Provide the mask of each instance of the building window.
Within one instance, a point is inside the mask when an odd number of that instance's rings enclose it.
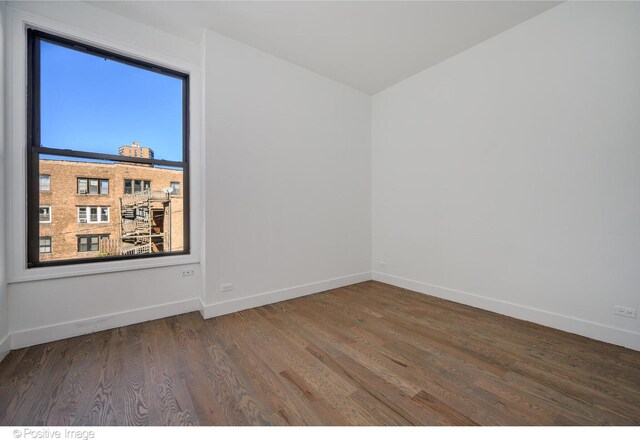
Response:
[[[151,190],[151,182],[147,180],[143,180],[125,179],[124,182],[124,194],[130,194],[137,193],[142,191]]]
[[[103,195],[109,195],[109,180],[107,179],[77,178],[77,194]]]
[[[51,237],[47,236],[45,236],[39,238],[39,253],[51,253]]]
[[[109,238],[109,234],[101,234],[97,235],[83,235],[77,237],[77,252],[98,252],[100,245],[100,240]]]
[[[48,175],[40,175],[39,178],[39,187],[40,191],[50,191],[50,176]]]
[[[172,189],[171,195],[180,195],[180,182],[172,182],[171,181],[170,186]]]
[[[104,256],[110,259],[125,259],[190,253],[189,219],[189,75],[181,72],[62,37],[28,28],[27,61],[27,109],[27,212],[28,267],[74,264],[80,256],[68,257],[78,252],[96,252],[102,234],[86,235],[87,224],[109,224],[110,240]],[[73,234],[78,237],[76,250],[72,240],[56,242],[56,253],[40,260],[40,240],[42,236],[55,236],[42,226],[52,220],[51,206],[56,206],[57,214],[55,225],[66,234]],[[151,182],[176,182],[178,186],[171,185],[182,197],[172,199],[166,191],[153,191]],[[79,195],[98,195],[104,198],[94,206],[78,201]],[[82,257],[82,263],[104,261],[104,258]],[[52,179],[56,184],[56,191],[46,195],[40,191],[50,191]],[[114,144],[114,139],[132,140],[126,145]],[[110,185],[122,178],[124,188]],[[112,213],[109,207],[119,207]]]
[[[49,206],[40,206],[39,209],[39,223],[51,223],[51,207]]]
[[[93,207],[81,206],[77,208],[78,216],[78,223],[109,223],[109,207]]]

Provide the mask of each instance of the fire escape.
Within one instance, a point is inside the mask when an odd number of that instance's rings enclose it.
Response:
[[[121,248],[119,254],[126,255],[144,254],[156,252],[166,252],[171,250],[171,200],[169,192],[145,190],[131,194],[126,194],[120,198],[120,211],[121,217],[120,238]]]

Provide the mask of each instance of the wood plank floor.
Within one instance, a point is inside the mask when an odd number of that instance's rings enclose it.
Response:
[[[208,320],[192,313],[13,351],[0,365],[0,423],[7,425],[588,425],[640,425],[640,352],[622,348],[372,281]]]

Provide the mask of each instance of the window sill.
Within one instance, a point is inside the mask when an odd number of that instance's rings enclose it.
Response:
[[[142,259],[134,259],[92,263],[75,264],[60,266],[38,267],[28,269],[24,269],[10,277],[8,284],[81,276],[128,271],[158,268],[194,264],[200,264],[199,258],[192,254],[184,254],[186,255],[166,256]]]

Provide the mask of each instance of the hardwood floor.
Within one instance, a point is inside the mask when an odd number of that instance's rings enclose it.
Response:
[[[18,425],[464,425],[640,425],[640,353],[376,282],[364,283],[208,320],[192,313],[13,351],[0,365],[0,423]]]

